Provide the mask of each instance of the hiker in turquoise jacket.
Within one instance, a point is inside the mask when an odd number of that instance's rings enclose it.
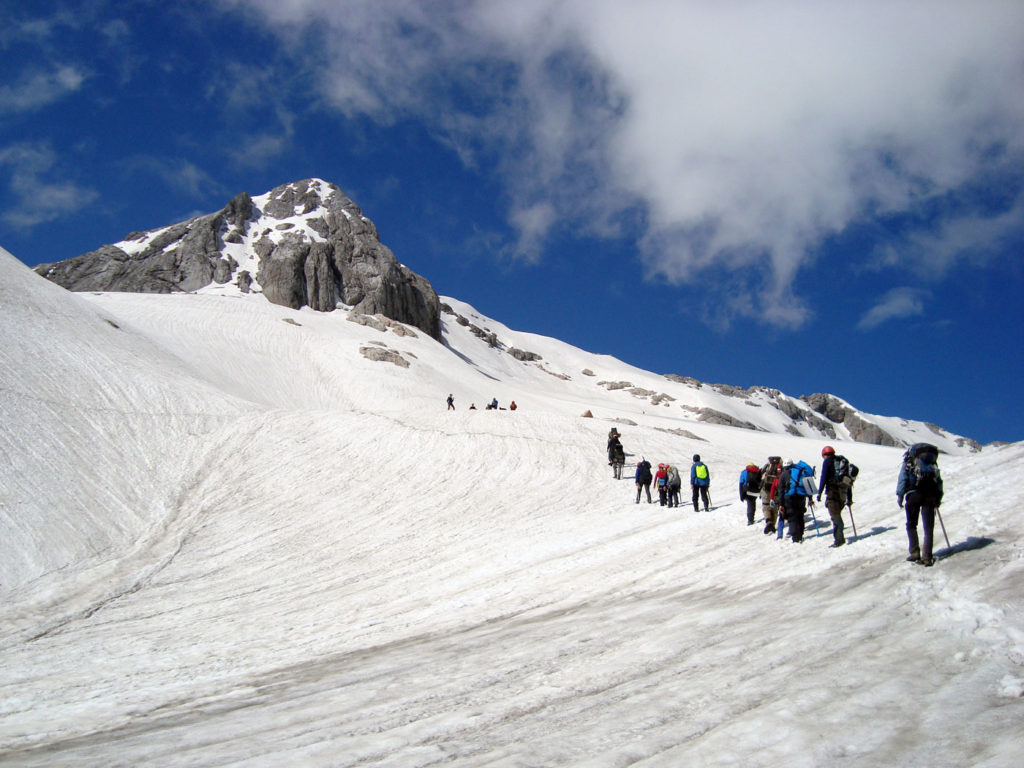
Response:
[[[690,481],[692,492],[692,502],[695,513],[699,511],[698,506],[698,497],[702,500],[705,512],[710,511],[710,498],[709,494],[710,478],[710,472],[708,468],[700,459],[700,454],[694,454],[691,468]]]

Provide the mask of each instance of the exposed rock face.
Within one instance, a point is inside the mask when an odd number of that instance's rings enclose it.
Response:
[[[221,211],[157,230],[131,234],[123,241],[68,260],[36,267],[38,273],[72,291],[178,292],[198,290],[212,284],[234,283],[243,292],[260,289],[269,301],[294,308],[308,306],[319,311],[333,311],[340,301],[358,313],[377,314],[417,327],[440,340],[440,303],[431,283],[399,264],[390,250],[379,241],[376,227],[338,187],[319,180],[312,179],[283,185],[255,199],[241,192]]]
[[[841,423],[846,426],[852,439],[859,442],[895,447],[901,447],[902,443],[874,424],[867,422],[837,399],[826,394],[818,393],[800,398],[815,411],[823,415],[834,423]]]

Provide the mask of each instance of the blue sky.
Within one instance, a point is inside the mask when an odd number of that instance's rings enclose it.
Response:
[[[515,328],[540,333],[653,370],[743,386],[766,385],[797,395],[828,391],[869,412],[926,420],[981,441],[1024,439],[1024,298],[1024,4],[1017,2],[613,2],[604,0],[489,2],[265,0],[58,3],[0,1],[0,244],[31,265],[71,257],[139,231],[219,209],[237,192],[261,193],[287,181],[316,176],[338,184],[375,221],[385,244],[436,288]]]

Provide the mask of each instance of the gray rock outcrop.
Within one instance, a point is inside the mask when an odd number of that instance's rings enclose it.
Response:
[[[829,395],[821,393],[800,397],[812,410],[823,415],[833,423],[842,423],[848,430],[852,439],[859,442],[900,448],[903,444],[877,425],[867,421],[837,399]]]
[[[338,187],[312,178],[280,186],[261,197],[262,210],[246,192],[236,196],[220,211],[161,229],[132,234],[119,244],[108,245],[69,260],[37,266],[36,272],[72,291],[191,292],[212,284],[235,284],[242,292],[260,290],[269,301],[294,308],[308,306],[318,311],[332,311],[341,303],[360,313],[381,315],[418,328],[440,340],[440,303],[431,283],[399,263],[389,249],[380,242],[376,227]],[[239,263],[248,259],[256,266],[255,277]],[[245,257],[237,257],[241,246]]]

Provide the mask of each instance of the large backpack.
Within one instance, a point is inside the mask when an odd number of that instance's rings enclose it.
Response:
[[[751,463],[746,468],[746,486],[745,490],[748,495],[757,495],[761,489],[762,485],[762,474],[761,469]]]
[[[917,443],[910,448],[905,455],[905,460],[912,482],[912,489],[928,496],[941,496],[942,490],[942,483],[940,471],[937,462],[939,450],[936,446],[925,443]]]
[[[668,486],[677,488],[681,486],[681,479],[679,473],[678,468],[674,466],[670,466],[667,470],[668,482]]]
[[[650,462],[643,460],[639,468],[638,481],[642,483],[650,483],[652,479],[651,466]]]
[[[814,494],[814,470],[805,462],[801,461],[791,467],[789,471],[790,476],[787,483],[786,496],[809,496]]]
[[[859,468],[850,462],[846,457],[839,455],[835,455],[833,459],[832,472],[831,477],[827,479],[827,483],[844,488],[851,488],[854,482],[859,473]]]
[[[781,471],[782,458],[778,456],[770,456],[767,463],[762,469],[762,488],[770,488],[774,481]]]
[[[702,463],[696,463],[695,475],[698,480],[705,480],[709,478],[708,470],[706,465]]]

